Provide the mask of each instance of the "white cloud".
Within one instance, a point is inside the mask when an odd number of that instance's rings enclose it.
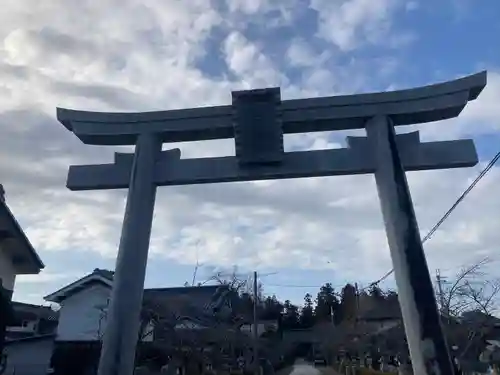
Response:
[[[460,118],[463,134],[471,130],[466,129],[474,126],[472,131],[476,132],[480,131],[485,133],[492,132],[496,132],[500,131],[500,108],[499,104],[500,92],[500,72],[490,71],[488,77],[488,84],[481,96],[480,100],[471,103],[466,108]]]
[[[287,58],[292,66],[299,67],[315,67],[321,64],[327,55],[327,54],[320,55],[316,53],[307,41],[299,39],[294,39],[288,48],[287,53]]]
[[[271,61],[261,52],[256,44],[251,42],[238,32],[232,32],[226,38],[223,45],[226,62],[230,71],[236,75],[237,79],[241,81],[244,89],[269,87],[272,86],[285,86],[289,83],[284,75],[280,74],[278,70],[273,65]]]
[[[319,35],[339,47],[341,50],[346,51],[359,47],[362,43],[375,43],[380,41],[387,35],[391,25],[391,16],[399,4],[397,0],[338,0],[334,1],[326,0],[311,0],[311,8],[318,12],[320,25],[318,31]]]
[[[392,75],[377,68],[387,65],[386,55],[381,56],[379,65],[347,59],[343,63],[332,54],[320,52],[308,45],[307,35],[297,28],[295,38],[283,41],[286,63],[269,55],[266,50],[275,48],[264,38],[255,41],[243,28],[228,29],[238,17],[237,12],[264,17],[270,8],[259,3],[234,2],[232,12],[215,11],[206,1],[153,1],[146,4],[135,0],[68,3],[62,0],[36,3],[14,0],[5,2],[0,20],[0,126],[0,168],[9,203],[40,253],[80,251],[95,256],[113,257],[116,253],[124,205],[125,192],[68,192],[64,186],[68,165],[111,161],[113,148],[85,146],[54,120],[55,106],[100,110],[148,110],[230,103],[230,89],[281,85],[284,98],[366,90],[380,74]],[[150,258],[165,257],[192,264],[197,260],[217,266],[231,265],[312,268],[331,268],[342,278],[364,282],[379,276],[391,266],[375,186],[372,176],[353,176],[285,181],[159,188]],[[426,245],[432,268],[444,264],[450,268],[457,267],[478,254],[495,254],[498,236],[500,199],[494,188],[500,181],[500,172],[495,168]],[[319,35],[345,51],[379,41],[390,34],[393,13],[399,5],[395,0],[312,1],[311,5],[320,14]],[[430,229],[477,173],[477,169],[410,173],[409,177],[422,232]],[[452,138],[467,132],[474,134],[498,130],[500,79],[491,73],[489,87],[477,102],[471,104],[457,121],[422,126],[429,138]],[[184,157],[226,155],[234,153],[232,141],[212,141],[207,143],[180,144]],[[328,139],[329,133],[286,137],[286,149],[317,149],[340,146],[338,140]],[[206,56],[224,66],[222,79],[204,74],[199,66]],[[295,75],[288,72],[289,64],[300,71]],[[40,277],[50,278],[57,273],[52,271]]]
[[[225,4],[228,8],[229,14],[225,21],[228,26],[232,29],[240,30],[244,29],[249,25],[257,25],[268,28],[279,28],[285,26],[291,26],[299,15],[304,12],[305,7],[304,4],[296,2],[292,3],[286,0],[226,0]]]
[[[232,0],[227,2],[228,7],[231,12],[240,11],[248,15],[254,15],[267,6],[266,1],[262,1],[256,0],[257,1],[241,0]]]
[[[43,272],[43,270],[40,274],[34,275],[19,275],[16,279],[16,283],[27,284],[35,283],[35,284],[51,282],[55,281],[64,280],[72,281],[73,278],[75,278],[75,274],[69,273],[59,274],[61,273],[57,273]]]
[[[423,136],[425,140],[437,139],[442,140],[450,139],[467,136],[474,136],[498,133],[500,130],[500,107],[498,104],[500,96],[500,71],[490,70],[488,73],[488,82],[486,87],[481,94],[478,100],[469,103],[457,119],[443,121],[438,123],[421,127]]]

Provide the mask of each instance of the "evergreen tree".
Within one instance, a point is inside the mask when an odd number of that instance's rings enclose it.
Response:
[[[307,293],[304,298],[304,305],[301,311],[300,318],[300,326],[303,328],[309,328],[313,326],[314,324],[314,315],[312,298],[311,294]]]
[[[290,300],[286,300],[283,305],[284,309],[282,321],[283,328],[286,329],[291,329],[298,328],[299,320],[299,314],[298,307],[292,304]]]
[[[317,294],[315,311],[314,313],[316,322],[332,321],[332,312],[335,320],[337,319],[336,315],[338,315],[339,307],[339,302],[334,289],[331,283],[327,283],[321,287],[319,293]]]
[[[262,306],[262,310],[259,315],[261,319],[270,320],[274,320],[278,319],[280,315],[283,311],[283,304],[279,301],[275,295],[269,296],[264,299]]]
[[[356,318],[357,308],[357,294],[356,289],[353,285],[348,283],[343,287],[341,294],[341,313],[343,322],[354,322]]]

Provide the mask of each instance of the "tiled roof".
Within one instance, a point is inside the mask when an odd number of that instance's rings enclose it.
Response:
[[[491,325],[500,325],[500,319],[496,317],[491,315],[485,314],[483,312],[479,311],[475,310],[477,311],[469,311],[462,314],[461,319],[464,322],[472,322]]]
[[[227,294],[229,290],[227,286],[219,285],[202,285],[204,286],[159,288],[148,288],[144,289],[143,300],[145,307],[155,310],[157,314],[162,315],[171,316],[177,318],[187,317],[198,320],[198,322],[202,324],[211,322],[214,318],[214,307],[218,309],[217,315],[221,316],[231,310],[229,307],[236,302],[231,293]],[[114,272],[109,270],[96,268],[92,273],[73,283],[46,297],[47,300],[56,300],[66,298],[72,293],[82,289],[94,282],[104,282],[108,287],[112,286]]]
[[[106,269],[102,269],[96,268],[95,270],[94,268],[93,274],[99,275],[111,281],[113,281],[114,273],[114,271],[111,271]]]
[[[76,293],[84,289],[93,284],[98,283],[110,288],[112,286],[113,272],[106,270],[96,268],[93,272],[73,282],[50,294],[43,298],[47,301],[59,303],[63,300]]]
[[[224,289],[227,290],[227,287],[219,285],[204,285],[202,286],[175,287],[165,288],[145,288],[143,298],[145,304],[158,309],[167,310],[176,315],[184,315],[192,317],[195,315],[206,315],[210,312],[211,304],[216,303],[217,293]],[[96,268],[92,273],[113,281],[114,272],[109,270]]]
[[[12,301],[12,307],[16,315],[20,313],[27,313],[35,315],[40,318],[43,318],[49,320],[58,320],[58,312],[53,310],[51,307],[31,304],[16,301]]]
[[[359,317],[360,320],[371,321],[389,320],[398,319],[402,317],[399,303],[396,299],[396,301],[386,301],[378,303],[375,307],[369,310],[363,314]]]
[[[143,300],[145,307],[154,310],[161,315],[170,316],[174,319],[185,317],[196,320],[201,324],[207,324],[212,323],[215,318],[213,309],[218,302],[218,295],[224,290],[228,291],[228,287],[217,285],[212,285],[208,286],[184,287],[145,289]]]

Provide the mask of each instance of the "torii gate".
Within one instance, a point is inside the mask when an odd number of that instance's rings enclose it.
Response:
[[[157,186],[361,174],[374,173],[394,268],[406,334],[415,375],[452,375],[453,371],[440,320],[408,186],[405,171],[468,167],[476,165],[478,160],[473,140],[420,143],[418,132],[396,135],[394,126],[425,123],[457,117],[469,100],[475,100],[486,85],[486,71],[460,79],[420,88],[390,92],[281,101],[279,88],[232,92],[232,106],[222,106],[142,113],[102,113],[57,109],[57,119],[87,145],[136,145],[134,154],[116,153],[114,163],[97,165],[70,166],[67,187],[72,190],[129,189],[116,266],[112,296],[99,367],[99,375],[132,375],[156,190]],[[366,128],[367,137],[347,137],[348,148],[315,151],[283,152],[283,134],[354,129]],[[162,143],[235,138],[236,156],[182,159],[180,149],[162,150]]]

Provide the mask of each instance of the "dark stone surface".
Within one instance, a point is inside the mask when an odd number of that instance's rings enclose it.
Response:
[[[380,116],[375,118],[367,124],[367,133],[372,145],[377,165],[375,177],[393,264],[401,309],[412,360],[414,372],[424,375],[453,375],[453,369],[443,332],[435,299],[434,291],[424,252],[412,201],[411,196],[396,139],[395,129],[390,118]]]
[[[293,152],[285,153],[283,163],[276,165],[264,165],[241,168],[236,157],[225,157],[190,159],[160,159],[156,164],[155,182],[159,186],[165,186],[243,181],[311,177],[362,174],[374,173],[376,167],[364,137],[351,137],[352,148]],[[402,142],[401,155],[404,167],[408,171],[467,167],[476,165],[478,161],[477,154],[472,140],[457,140],[453,141],[422,143],[406,147],[406,142]],[[122,154],[120,163],[96,165],[70,166],[67,187],[72,190],[120,189],[128,187],[131,165],[131,159]],[[406,138],[406,134],[397,137]],[[173,150],[163,151],[168,153]]]
[[[429,272],[422,243],[415,213],[406,177],[397,148],[395,130],[389,122],[389,141],[393,164],[394,178],[397,187],[397,202],[402,212],[402,216],[407,219],[407,231],[403,250],[407,263],[406,268],[413,292],[416,305],[420,319],[421,337],[422,342],[428,341],[432,342],[435,352],[430,362],[426,363],[428,374],[454,375],[451,359],[442,329],[434,292],[433,284]]]
[[[144,134],[139,137],[135,150],[135,155],[131,170],[129,188],[119,248],[116,262],[113,285],[105,330],[104,334],[98,373],[102,375],[132,375],[133,371],[137,338],[139,333],[145,275],[147,262],[156,193],[154,181],[155,164],[161,151],[161,141],[153,134]]]
[[[280,106],[280,92],[279,88],[233,92],[233,119],[236,157],[239,163],[243,165],[278,163],[282,161],[284,156],[283,135]]]

